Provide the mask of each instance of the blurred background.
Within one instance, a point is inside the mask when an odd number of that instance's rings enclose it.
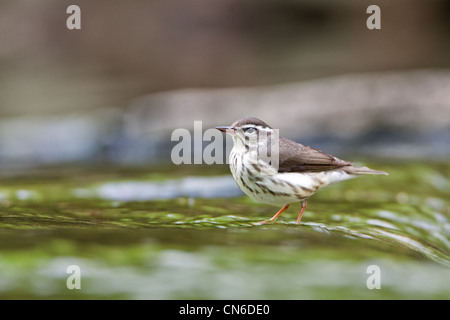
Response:
[[[227,125],[244,116],[257,116],[280,130],[282,134],[341,156],[351,152],[361,156],[413,158],[447,157],[450,152],[450,4],[444,0],[419,1],[401,0],[391,1],[223,0],[214,2],[203,0],[143,1],[66,1],[56,0],[34,1],[0,1],[0,169],[63,164],[137,164],[168,163],[174,142],[170,142],[170,134],[176,128],[193,129],[193,120],[203,120],[203,128]],[[366,7],[375,3],[381,7],[381,30],[368,30]],[[66,9],[71,3],[81,7],[81,30],[68,30]]]

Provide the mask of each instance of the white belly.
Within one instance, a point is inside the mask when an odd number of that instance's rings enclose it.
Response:
[[[334,183],[350,179],[356,177],[356,175],[351,175],[342,171],[334,170],[319,172],[295,173],[279,173],[275,170],[268,170],[264,173],[250,165],[243,169],[242,162],[242,153],[235,152],[234,147],[230,154],[230,168],[234,178],[241,190],[250,197],[259,202],[280,206],[295,202],[299,202],[308,198],[321,188]]]

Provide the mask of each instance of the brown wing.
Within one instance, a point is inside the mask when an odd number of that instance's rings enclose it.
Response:
[[[350,166],[354,163],[340,159],[316,149],[303,145],[286,138],[280,138],[280,142],[279,149],[280,147],[279,167],[278,172],[312,172],[332,170],[346,166]]]

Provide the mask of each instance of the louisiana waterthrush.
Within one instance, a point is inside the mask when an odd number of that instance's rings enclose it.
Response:
[[[295,223],[299,224],[307,203],[308,198],[321,188],[331,184],[368,174],[389,175],[385,172],[375,170],[365,167],[357,167],[351,162],[340,159],[316,149],[306,146],[284,137],[279,137],[278,132],[263,121],[253,117],[249,117],[235,121],[231,126],[215,128],[221,131],[230,134],[233,138],[234,145],[230,153],[229,162],[232,175],[242,191],[256,201],[282,207],[272,218],[259,222],[258,224],[273,221],[294,202],[301,202],[301,210]]]

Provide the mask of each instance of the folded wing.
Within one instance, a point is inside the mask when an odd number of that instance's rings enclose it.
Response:
[[[353,163],[348,161],[343,160],[321,151],[298,143],[292,140],[285,138],[280,138],[280,143],[279,147],[282,152],[280,152],[278,172],[315,172],[332,170],[353,165]]]

